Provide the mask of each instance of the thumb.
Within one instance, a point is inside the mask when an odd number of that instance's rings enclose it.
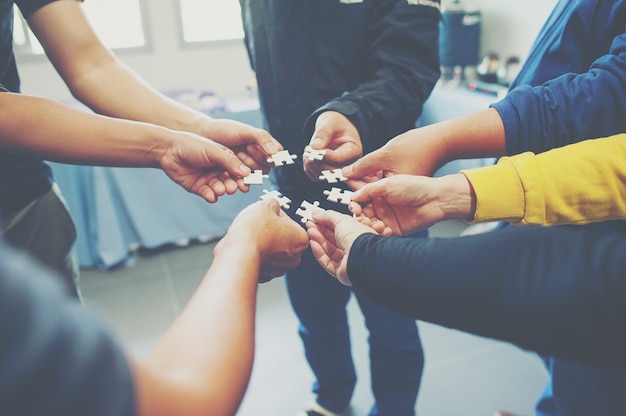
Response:
[[[342,175],[350,179],[362,178],[366,176],[374,175],[385,168],[382,159],[382,157],[377,151],[364,156],[353,163],[342,168]]]
[[[329,132],[323,129],[316,129],[312,136],[311,140],[309,144],[313,149],[325,149],[329,146],[332,136]]]
[[[246,176],[252,171],[249,167],[242,163],[240,159],[228,148],[222,148],[215,146],[209,157],[211,161],[215,165],[222,167],[234,177],[241,177]]]

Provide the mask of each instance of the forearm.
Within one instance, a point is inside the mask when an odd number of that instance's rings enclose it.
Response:
[[[206,137],[210,137],[209,131],[210,117],[200,112],[183,105],[165,96],[146,83],[129,68],[116,59],[112,59],[104,65],[90,71],[81,78],[70,84],[71,91],[75,97],[88,106],[95,112],[113,117],[146,122],[176,130],[188,131]]]
[[[164,153],[172,144],[166,129],[142,123],[114,119],[85,112],[45,99],[13,93],[0,93],[0,146],[9,151],[38,156],[47,160],[67,163],[114,166],[145,167],[159,167],[159,162]]]
[[[504,155],[506,143],[504,129],[500,115],[493,109],[488,109],[479,112],[423,127],[423,136],[438,143],[442,150],[439,167],[452,160],[491,157],[498,157]]]
[[[240,250],[229,250],[216,255],[212,265],[193,297],[144,363],[140,365],[140,375],[150,378],[138,387],[142,414],[213,415],[219,416],[235,414],[245,392],[252,368],[254,349],[254,319],[259,261],[254,255]]]
[[[362,236],[352,245],[347,272],[354,287],[378,303],[390,309],[418,319],[484,336],[515,343],[521,347],[545,353],[598,363],[611,363],[626,366],[626,358],[623,353],[626,346],[626,301],[626,245],[623,231],[610,230],[605,223],[579,227],[525,227],[466,237],[447,239],[405,239]]]
[[[114,117],[152,123],[173,129],[189,131],[206,137],[206,124],[210,122],[209,117],[173,101],[151,87],[118,59],[104,46],[89,24],[79,1],[57,1],[44,6],[28,17],[29,24],[42,44],[49,58],[75,97],[97,113]]]

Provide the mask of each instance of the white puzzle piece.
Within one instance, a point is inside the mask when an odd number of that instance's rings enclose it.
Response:
[[[305,199],[301,204],[300,208],[296,209],[296,214],[302,217],[301,222],[305,223],[308,221],[313,221],[312,216],[314,209],[319,208],[319,202],[315,200],[312,204],[307,201]]]
[[[307,145],[304,150],[303,157],[312,161],[317,160],[323,160],[324,157],[327,150],[325,149],[314,149]]]
[[[294,154],[289,154],[288,150],[284,150],[278,152],[267,159],[267,163],[274,163],[275,166],[282,166],[286,164],[293,164],[295,159],[298,157]]]
[[[345,181],[348,179],[342,175],[341,170],[339,167],[338,169],[330,170],[323,170],[321,171],[321,175],[319,177],[320,180],[325,180],[330,183],[335,183],[341,181]]]
[[[292,201],[287,197],[282,195],[279,191],[275,190],[270,191],[263,189],[264,195],[260,196],[261,199],[266,200],[270,198],[274,199],[278,201],[281,207],[285,209],[289,209],[289,205]]]
[[[353,191],[341,189],[341,188],[332,187],[330,191],[326,190],[323,191],[324,194],[327,195],[327,199],[330,201],[347,205],[349,205],[351,198],[354,193]]]
[[[265,179],[269,178],[269,175],[263,174],[262,170],[254,170],[247,176],[243,178],[243,182],[250,185],[253,184],[263,184],[263,179]]]

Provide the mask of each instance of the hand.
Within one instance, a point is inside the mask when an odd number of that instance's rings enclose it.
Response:
[[[210,203],[216,202],[219,196],[235,193],[238,189],[242,191],[249,191],[249,186],[243,183],[242,177],[250,173],[250,169],[239,160],[232,150],[213,141],[190,133],[169,130],[169,133],[176,136],[171,145],[164,153],[159,162],[162,169],[172,180],[180,185],[185,189],[202,197]]]
[[[342,114],[334,111],[325,111],[318,116],[310,145],[314,149],[328,149],[322,161],[304,159],[303,164],[304,171],[311,180],[316,181],[320,181],[319,177],[322,170],[333,169],[339,168],[358,159],[363,153],[363,149],[358,131],[350,121]]]
[[[473,217],[475,210],[475,196],[467,178],[462,174],[455,174],[437,178],[406,175],[396,175],[365,185],[353,194],[350,209],[363,223],[371,226],[378,232],[384,235],[406,235],[417,230],[424,229],[440,221],[447,219],[467,219]]]
[[[260,201],[250,205],[240,212],[234,220],[225,236],[215,248],[216,252],[220,250],[245,250],[249,252],[251,257],[259,255],[259,282],[263,283],[282,275],[288,270],[297,266],[300,262],[302,252],[310,245],[307,234],[301,226],[282,211],[277,201],[270,199],[266,201]]]
[[[443,151],[438,134],[433,125],[411,130],[395,137],[379,149],[366,155],[352,164],[342,169],[342,174],[349,179],[347,183],[353,189],[358,189],[367,184],[382,178],[398,174],[405,174],[431,176],[443,163]]]
[[[350,249],[356,238],[365,233],[376,233],[374,230],[362,224],[348,215],[342,214],[335,211],[318,209],[313,212],[313,221],[308,221],[306,225],[308,229],[308,234],[311,239],[310,245],[313,253],[320,265],[329,273],[334,276],[344,285],[351,286],[351,284],[347,269],[347,265]]]
[[[208,125],[205,136],[233,150],[237,156],[242,162],[253,170],[258,169],[263,170],[266,174],[273,165],[266,161],[270,156],[284,149],[282,145],[270,135],[267,131],[253,127],[249,125],[232,120],[222,119],[212,119]]]

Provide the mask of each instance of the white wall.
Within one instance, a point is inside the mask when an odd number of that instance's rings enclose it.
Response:
[[[481,30],[481,56],[491,52],[497,53],[503,61],[512,56],[516,56],[523,61],[537,35],[557,0],[528,0],[524,1],[510,0],[460,0],[465,8],[473,8],[481,11],[483,18]],[[444,7],[449,4],[451,0],[442,0]]]
[[[178,15],[176,0],[152,0],[141,3],[147,7],[148,23],[151,50],[146,52],[118,53],[118,57],[126,64],[138,73],[150,84],[161,90],[188,88],[213,91],[222,96],[245,95],[247,85],[255,76],[250,67],[248,56],[242,41],[219,42],[206,46],[180,49],[179,43],[178,24],[176,20]],[[54,99],[70,99],[71,95],[49,61],[45,57],[40,60],[19,62],[23,92],[41,95]]]
[[[180,49],[179,43],[176,0],[152,0],[143,3],[147,8],[152,51],[118,54],[119,58],[137,72],[152,85],[161,90],[192,88],[213,91],[222,96],[246,95],[246,85],[253,77],[243,42],[236,41],[189,49]],[[466,6],[476,7],[484,14],[481,36],[481,55],[490,52],[496,52],[504,59],[515,54],[523,59],[556,0],[527,0],[523,2],[515,0],[462,0]],[[19,66],[22,79],[22,88],[25,93],[36,94],[55,99],[65,100],[71,98],[67,89],[45,57],[41,60],[20,62]]]

